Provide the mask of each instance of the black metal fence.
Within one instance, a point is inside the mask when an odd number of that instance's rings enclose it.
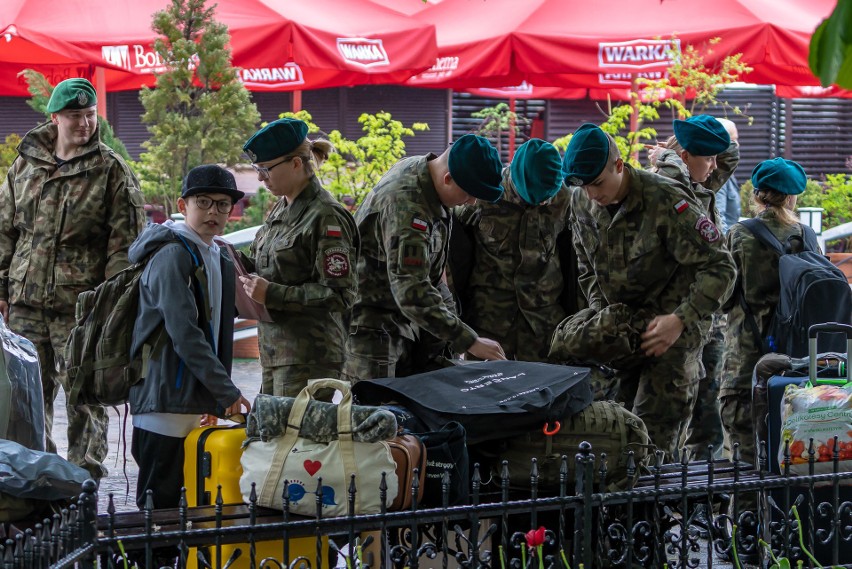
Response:
[[[1,569],[56,567],[145,567],[316,568],[325,567],[490,568],[667,567],[680,568],[729,566],[735,550],[741,561],[756,564],[773,556],[804,560],[805,567],[852,562],[852,472],[840,472],[840,454],[835,446],[832,474],[814,474],[816,453],[811,449],[808,476],[791,476],[789,451],[785,451],[781,476],[768,473],[765,447],[759,451],[759,469],[734,461],[661,463],[662,453],[656,453],[650,466],[636,465],[630,454],[626,481],[608,480],[606,456],[596,457],[588,443],[583,443],[574,458],[562,457],[559,488],[540,489],[537,464],[533,460],[529,476],[511,478],[505,463],[499,475],[484,481],[477,466],[473,470],[470,503],[462,506],[422,509],[415,499],[410,510],[330,518],[322,517],[322,488],[316,488],[316,518],[290,516],[285,489],[282,512],[260,508],[252,501],[247,505],[224,505],[220,495],[213,506],[116,514],[111,500],[107,513],[98,516],[94,482],[87,482],[77,504],[21,532],[0,547]],[[354,511],[354,480],[349,494],[349,509]]]

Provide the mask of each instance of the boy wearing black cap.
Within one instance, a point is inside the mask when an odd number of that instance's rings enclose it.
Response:
[[[143,198],[136,178],[125,162],[99,139],[95,89],[86,79],[74,78],[60,82],[52,92],[47,108],[51,118],[26,134],[17,148],[19,156],[12,165],[0,190],[0,312],[14,331],[30,339],[38,350],[44,399],[46,450],[55,452],[56,448],[51,437],[54,401],[61,385],[66,386],[64,355],[65,345],[75,323],[75,307],[78,294],[91,289],[128,266],[127,250],[144,226]],[[107,436],[108,419],[105,409],[98,405],[67,406],[68,426],[68,460],[88,470],[96,480],[106,475]]]
[[[163,346],[151,356],[145,380],[131,388],[129,399],[133,419],[132,454],[139,466],[136,500],[140,509],[145,506],[146,490],[152,490],[154,508],[178,507],[183,480],[184,440],[191,430],[199,426],[202,415],[231,416],[251,407],[230,378],[233,342],[235,275],[232,259],[212,241],[223,230],[233,206],[244,194],[237,189],[233,175],[219,166],[206,165],[193,168],[186,177],[177,209],[185,216],[185,223],[166,222],[162,225],[150,224],[129,249],[130,261],[136,263],[149,259],[141,277],[138,315],[134,328],[131,352],[138,355],[147,345]],[[167,341],[156,341],[163,332]]]
[[[466,351],[481,359],[506,359],[500,343],[480,337],[456,315],[444,275],[448,251],[451,208],[481,199],[492,203],[501,197],[501,164],[497,152],[485,138],[466,134],[439,156],[433,154],[402,159],[386,173],[354,215],[362,240],[362,252],[357,268],[359,297],[353,309],[343,374],[352,380],[405,376],[424,371],[435,365],[432,360],[449,346],[454,354]]]
[[[647,310],[656,315],[648,322],[636,353],[642,360],[634,367],[619,370],[619,397],[645,422],[653,443],[671,457],[678,444],[677,434],[692,410],[701,366],[702,325],[730,294],[735,274],[730,254],[723,247],[720,233],[704,212],[703,206],[691,197],[688,189],[676,181],[653,173],[635,169],[623,161],[612,138],[595,125],[585,124],[574,133],[564,156],[565,182],[577,187],[572,191],[571,219],[582,287],[591,309],[600,310],[611,304],[622,303],[638,311]]]

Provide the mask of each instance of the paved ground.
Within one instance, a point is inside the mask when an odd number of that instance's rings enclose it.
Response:
[[[135,492],[138,469],[130,453],[130,445],[132,428],[129,417],[125,417],[125,409],[121,409],[109,409],[110,420],[109,435],[109,455],[105,464],[109,470],[109,475],[101,481],[101,491],[99,497],[99,511],[106,511],[109,493],[113,494],[115,506],[118,511],[136,511]],[[236,360],[233,366],[233,379],[249,401],[253,401],[260,389],[261,379],[261,368],[258,360]],[[54,430],[59,455],[67,456],[67,417],[65,411],[64,395],[60,392],[56,405],[56,416]]]

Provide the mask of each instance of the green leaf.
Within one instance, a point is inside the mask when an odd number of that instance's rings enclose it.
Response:
[[[852,88],[852,0],[838,0],[837,5],[830,16],[819,25],[812,36],[810,44],[809,65],[812,72],[819,78],[822,85],[827,87],[834,83],[846,89]]]

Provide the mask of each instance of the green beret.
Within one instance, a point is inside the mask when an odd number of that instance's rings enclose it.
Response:
[[[476,135],[468,134],[461,137],[451,146],[448,159],[449,172],[454,181],[468,194],[478,199],[493,203],[499,200],[504,190],[501,186],[502,178],[502,165],[497,151],[486,138]]]
[[[762,190],[773,190],[786,195],[798,195],[804,192],[806,188],[807,176],[802,166],[795,162],[778,157],[770,160],[766,160],[758,164],[753,170],[751,179],[755,192]]]
[[[710,115],[696,115],[684,120],[674,120],[673,125],[675,137],[680,145],[691,154],[697,156],[715,156],[725,151],[730,145],[730,135],[721,123]]]
[[[529,140],[519,147],[510,166],[511,178],[518,193],[523,200],[532,205],[537,205],[551,198],[561,189],[565,175],[562,170],[562,161],[558,150],[550,143],[537,138]]]
[[[270,123],[256,132],[244,145],[243,149],[253,163],[268,161],[281,156],[287,155],[304,142],[308,132],[308,125],[301,120],[289,118],[283,118]]]
[[[585,123],[575,131],[566,150],[563,161],[563,171],[566,177],[566,182],[574,186],[582,186],[592,182],[601,174],[609,159],[610,141],[606,134],[596,125],[589,123]]]
[[[54,113],[66,109],[70,109],[75,110],[88,108],[97,105],[97,98],[94,86],[87,80],[83,78],[72,78],[60,82],[54,89],[50,97],[47,107],[48,113]]]
[[[235,178],[231,172],[217,165],[202,165],[191,169],[183,181],[181,197],[185,198],[196,194],[219,193],[230,196],[234,204],[244,196],[244,192],[237,189]]]

